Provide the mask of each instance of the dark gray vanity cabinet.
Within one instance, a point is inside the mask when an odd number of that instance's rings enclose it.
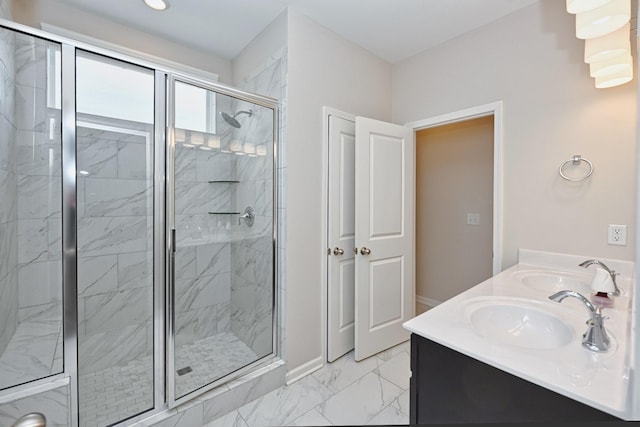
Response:
[[[621,419],[527,381],[418,335],[411,334],[411,343],[410,420],[411,424],[465,423],[501,423],[570,421],[622,421]]]

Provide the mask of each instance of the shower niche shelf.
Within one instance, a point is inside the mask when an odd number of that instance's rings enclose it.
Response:
[[[241,212],[208,212],[209,215],[237,215],[241,214]]]
[[[240,183],[240,181],[236,180],[211,180],[207,182],[210,183]]]

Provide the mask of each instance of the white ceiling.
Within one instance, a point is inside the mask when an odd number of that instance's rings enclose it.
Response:
[[[231,60],[275,18],[289,6],[308,16],[312,19],[391,63],[397,62],[536,2],[539,0],[169,0],[170,7],[161,13],[148,8],[139,0],[56,0],[164,38]]]

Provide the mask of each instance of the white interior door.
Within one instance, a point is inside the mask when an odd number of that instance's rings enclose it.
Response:
[[[414,244],[414,189],[415,185],[414,164],[414,134],[412,129],[397,125],[361,117],[356,117],[355,158],[355,225],[356,245],[359,251],[355,258],[355,360],[361,360],[408,339],[410,333],[402,327],[402,323],[414,316],[413,250]]]
[[[329,246],[328,261],[328,322],[327,353],[328,361],[332,362],[354,348],[354,329],[355,301],[354,297],[355,275],[354,253],[355,237],[355,122],[331,115],[329,121],[328,226],[328,242]]]

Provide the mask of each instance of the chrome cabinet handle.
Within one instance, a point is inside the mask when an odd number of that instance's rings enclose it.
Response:
[[[333,249],[333,254],[336,255],[342,255],[344,254],[344,250],[340,248],[337,247]]]
[[[365,247],[362,247],[360,251],[361,254],[364,255],[369,255],[371,254],[371,250]]]

